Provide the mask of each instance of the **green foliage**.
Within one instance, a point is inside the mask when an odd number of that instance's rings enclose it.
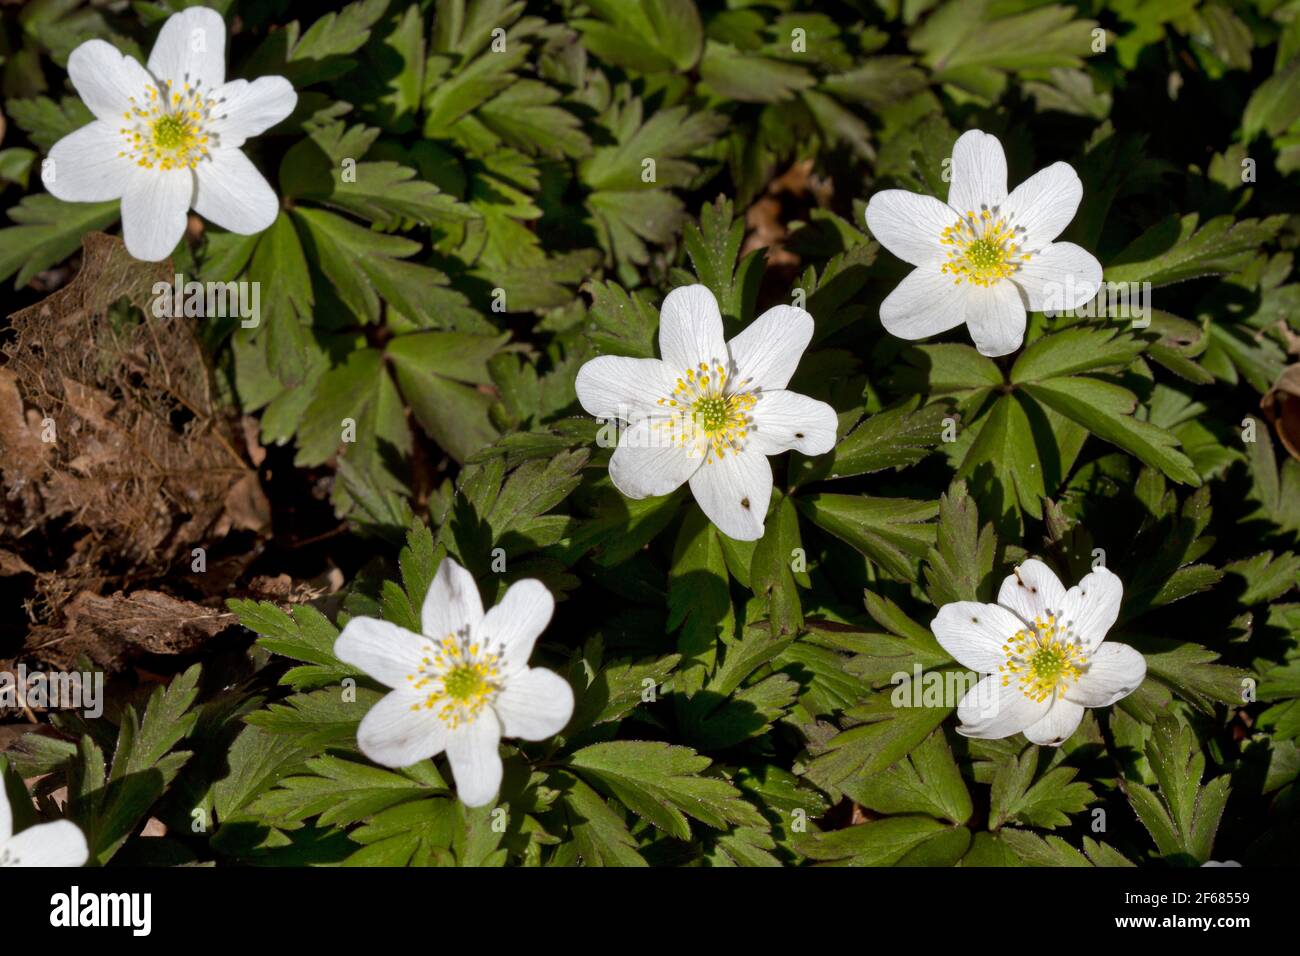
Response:
[[[239,647],[96,719],[55,714],[58,735],[28,734],[3,764],[6,789],[41,774],[31,819],[58,816],[52,793],[67,786],[66,814],[88,833],[93,863],[610,866],[936,865],[1118,866],[1293,858],[1300,756],[1300,478],[1295,411],[1300,295],[1294,264],[1300,194],[1300,38],[1292,4],[987,1],[722,3],[703,0],[358,0],[322,14],[313,3],[252,4],[212,3],[232,24],[230,77],[287,76],[300,96],[295,114],[244,146],[283,203],[273,225],[249,237],[204,222],[172,255],[174,270],[199,281],[259,283],[261,323],[200,319],[214,399],[256,431],[269,456],[259,475],[275,496],[275,539],[260,540],[226,593]],[[573,380],[595,356],[659,357],[659,306],[672,288],[696,282],[715,294],[729,339],[777,303],[805,307],[815,331],[789,387],[833,406],[839,440],[829,454],[773,456],[774,493],[758,541],[733,541],[711,524],[686,489],[633,501],[611,483],[608,432],[582,412]],[[470,570],[488,607],[517,579],[542,579],[558,603],[531,661],[564,676],[576,696],[571,722],[551,740],[502,742],[505,776],[494,806],[462,806],[445,754],[396,771],[371,764],[355,744],[359,720],[387,690],[333,655],[340,629],[362,614],[417,632],[429,582],[448,555]],[[902,188],[944,198],[952,143],[971,127],[996,133],[1006,147],[1011,185],[1059,160],[1079,171],[1084,200],[1062,238],[1096,254],[1109,287],[1078,314],[1030,313],[1023,348],[997,360],[979,354],[962,328],[916,343],[889,337],[879,307],[909,269],[865,232],[865,202],[879,189]],[[975,679],[939,645],[929,626],[946,603],[995,600],[1002,580],[1032,554],[1073,584],[1102,562],[1124,581],[1124,603],[1110,636],[1144,654],[1147,680],[1114,707],[1093,709],[1061,748],[961,737],[953,711]],[[97,36],[142,59],[171,3],[6,5],[0,272],[21,308],[69,281],[86,233],[117,228],[118,203],[65,204],[43,191],[39,169],[53,144],[92,118],[65,78],[74,45]],[[296,578],[343,570],[343,583],[281,595],[245,585],[279,559]],[[142,836],[150,816],[169,825],[168,839]]]

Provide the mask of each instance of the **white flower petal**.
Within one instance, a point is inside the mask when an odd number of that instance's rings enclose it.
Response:
[[[1026,310],[1017,287],[1011,281],[997,281],[986,288],[974,288],[968,298],[966,321],[973,341],[981,354],[992,357],[1008,354],[1019,348],[1022,342],[1027,323]]]
[[[762,452],[747,450],[720,458],[715,455],[690,478],[690,487],[702,510],[719,531],[736,540],[757,540],[763,536],[765,517],[772,491],[772,474],[770,465]]]
[[[429,644],[424,638],[390,622],[368,617],[355,617],[350,620],[334,643],[333,650],[338,660],[357,668],[389,688],[404,688],[410,685],[408,677],[421,670],[421,661]]]
[[[1045,619],[1048,614],[1062,614],[1066,593],[1066,589],[1054,572],[1040,560],[1031,558],[1017,566],[1014,573],[1005,578],[998,594],[997,603],[1015,613],[1027,623],[1033,623],[1039,616]]]
[[[242,235],[250,235],[263,231],[275,221],[280,208],[279,201],[274,191],[254,165],[239,149],[223,149],[212,152],[211,159],[200,162],[195,168],[196,185],[193,207],[202,217],[227,230]]]
[[[947,204],[962,215],[972,212],[978,214],[982,205],[992,207],[1001,203],[1007,198],[1007,170],[1004,152],[998,138],[978,130],[970,130],[959,137],[953,148],[950,186]]]
[[[956,731],[964,736],[988,739],[1000,739],[1022,731],[1043,719],[1051,705],[1050,699],[1041,701],[1026,697],[1014,683],[1005,687],[1001,685],[1002,678],[996,675],[986,676],[963,697],[958,706],[959,725]]]
[[[154,80],[141,64],[132,57],[123,54],[105,40],[95,39],[84,42],[76,47],[69,56],[67,67],[69,77],[84,103],[97,118],[120,127],[126,113],[132,108],[131,96],[142,102],[148,87],[154,86]]]
[[[87,841],[81,830],[72,821],[60,820],[30,827],[13,836],[5,844],[5,849],[19,861],[17,865],[25,867],[79,867],[85,864],[89,855]]]
[[[41,176],[46,189],[57,198],[71,202],[97,202],[121,198],[136,168],[128,158],[118,155],[122,148],[122,134],[111,123],[97,120],[58,140],[50,150],[48,162],[41,164]]]
[[[230,81],[217,88],[211,95],[222,103],[222,114],[214,119],[208,129],[221,149],[237,148],[250,138],[281,122],[293,112],[297,102],[297,95],[289,81],[282,76],[263,76],[251,83],[241,79]]]
[[[447,745],[449,735],[445,725],[435,711],[421,706],[422,698],[417,694],[401,691],[396,691],[386,695],[368,711],[361,721],[357,732],[358,747],[367,758],[380,765],[391,768],[407,767],[436,755]]]
[[[751,426],[748,440],[756,450],[765,455],[774,455],[793,449],[810,456],[823,454],[831,450],[836,444],[838,421],[836,412],[829,404],[795,392],[780,389],[760,392],[751,413],[755,423]]]
[[[459,799],[468,807],[484,806],[491,802],[500,787],[503,771],[499,748],[501,728],[494,710],[485,709],[476,719],[453,730],[449,734],[446,748]]]
[[[960,218],[960,214],[948,205],[933,197],[895,189],[874,193],[867,206],[865,216],[869,231],[878,242],[900,259],[917,266],[943,261],[945,247],[940,244],[941,233]]]
[[[916,340],[947,331],[965,322],[967,315],[967,300],[971,292],[971,285],[954,283],[953,278],[941,272],[937,262],[914,270],[900,282],[881,304],[880,316],[883,327],[892,335],[909,340]]]
[[[473,576],[450,557],[445,557],[440,564],[428,590],[422,607],[421,624],[424,635],[436,640],[461,631],[467,626],[475,628],[484,617],[480,594]]]
[[[1065,698],[1086,707],[1102,707],[1111,705],[1136,690],[1145,678],[1147,667],[1143,655],[1128,645],[1107,642],[1098,647],[1090,658],[1087,668],[1076,683],[1065,692]]]
[[[194,191],[194,177],[190,169],[175,169],[166,171],[159,169],[139,169],[130,177],[122,196],[121,209],[123,236],[128,252],[135,258],[146,261],[160,261],[167,258],[181,239],[186,229],[189,211]]]
[[[1104,567],[1097,567],[1066,593],[1061,605],[1061,616],[1091,651],[1095,650],[1102,643],[1118,617],[1123,593],[1123,585],[1119,577]]]
[[[658,399],[672,397],[676,376],[665,363],[657,359],[614,356],[600,356],[583,364],[576,377],[575,388],[582,407],[590,414],[600,419],[630,421],[639,417],[664,414],[664,408],[658,405]]]
[[[812,316],[802,309],[786,305],[778,305],[766,311],[727,344],[727,350],[734,365],[734,376],[744,388],[781,389],[786,387],[813,335],[814,325]]]
[[[1024,247],[1031,250],[1040,250],[1059,236],[1074,218],[1082,197],[1082,184],[1074,169],[1064,162],[1056,162],[1036,173],[1019,185],[1007,198],[1002,207],[1010,223],[1025,230]]]
[[[508,677],[525,669],[537,639],[547,626],[553,614],[555,603],[551,593],[541,581],[526,578],[511,585],[499,603],[487,611],[481,623],[475,630],[475,636],[481,635],[483,643],[498,647],[503,656],[501,672]]]
[[[3,784],[4,779],[0,778],[0,845],[4,844],[12,835],[13,829],[12,811],[8,798],[7,792]]]
[[[1023,629],[1024,625],[1015,614],[1003,607],[971,601],[961,601],[943,605],[930,626],[939,643],[959,664],[982,674],[994,673],[1007,660],[1007,654],[1002,648],[1015,633]]]
[[[640,420],[620,433],[619,445],[612,455],[609,466],[609,474],[616,488],[627,497],[637,500],[671,493],[689,479],[703,464],[703,457],[692,457],[686,449],[669,441],[662,423]]]
[[[524,671],[509,680],[494,702],[494,706],[502,725],[503,736],[536,741],[551,737],[563,730],[574,712],[574,697],[572,687],[559,675],[546,669],[537,668]]]
[[[1046,746],[1059,746],[1074,733],[1082,719],[1084,711],[1083,707],[1064,698],[1057,697],[1044,717],[1024,730],[1025,736],[1033,743]]]
[[[188,83],[193,87],[198,81],[205,89],[213,90],[224,83],[226,33],[224,21],[214,10],[202,7],[191,7],[168,18],[159,34],[148,60],[148,69],[159,81],[170,82],[174,91],[182,88]]]
[[[1102,268],[1095,256],[1073,243],[1052,243],[1032,256],[1028,262],[1022,264],[1011,280],[1024,292],[1029,310],[1061,312],[1083,306],[1097,294],[1102,282]]]
[[[689,369],[697,369],[701,362],[711,363],[724,361],[727,355],[719,306],[712,292],[702,284],[676,288],[667,295],[661,307],[659,336],[661,355],[676,377]]]

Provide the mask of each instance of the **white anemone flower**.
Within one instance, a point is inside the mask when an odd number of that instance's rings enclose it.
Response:
[[[941,645],[958,663],[985,676],[958,703],[959,733],[972,737],[996,739],[1022,732],[1035,744],[1057,746],[1067,740],[1080,723],[1085,708],[1108,707],[1137,689],[1146,676],[1146,663],[1141,653],[1126,645],[1104,642],[1117,617],[1123,592],[1120,578],[1103,567],[1096,568],[1068,591],[1045,564],[1032,558],[1019,565],[1003,582],[996,605],[965,601],[944,605],[930,627]]]
[[[14,835],[11,807],[4,786],[0,781],[0,867],[80,867],[87,861],[89,854],[87,842],[81,830],[72,821],[62,820],[34,825]]]
[[[975,129],[962,135],[954,145],[947,203],[930,196],[889,189],[872,195],[865,217],[871,234],[894,255],[916,267],[884,300],[879,313],[885,330],[898,337],[914,341],[966,324],[979,352],[989,357],[1009,354],[1021,346],[1026,326],[1026,310],[1060,312],[1081,307],[1095,296],[1101,284],[1102,270],[1097,258],[1076,244],[1054,241],[1074,218],[1082,197],[1082,185],[1072,166],[1059,161],[1031,176],[1008,194],[1006,158],[998,138]]]
[[[169,255],[185,233],[189,209],[228,231],[249,236],[272,225],[280,204],[273,189],[240,149],[246,140],[283,120],[293,111],[298,98],[287,79],[277,76],[225,81],[225,26],[221,16],[209,8],[191,7],[167,19],[145,66],[102,40],[90,40],[75,48],[68,59],[68,76],[96,120],[57,141],[42,166],[42,180],[51,194],[65,201],[92,202],[120,199],[123,235],[128,252],[139,260],[160,261]]]
[[[694,285],[670,291],[661,308],[659,338],[662,359],[603,356],[584,363],[576,378],[576,392],[585,411],[608,422],[625,421],[609,466],[610,478],[621,493],[634,500],[668,494],[687,482],[704,513],[721,532],[737,540],[761,539],[774,480],[766,457],[794,449],[806,455],[824,454],[836,444],[837,415],[829,404],[785,389],[815,329],[811,315],[800,307],[776,306],[762,314],[732,340],[724,342],[722,318],[717,301],[707,286]]]
[[[535,642],[552,617],[555,599],[540,581],[528,579],[511,584],[500,603],[484,613],[474,577],[450,558],[442,560],[423,603],[420,635],[375,618],[357,617],[350,620],[334,644],[334,655],[393,690],[368,711],[358,727],[357,741],[362,752],[375,763],[392,768],[406,767],[446,751],[460,800],[469,807],[488,805],[498,791],[503,771],[498,745],[503,736],[536,741],[558,734],[572,717],[575,699],[569,683],[550,670],[527,667]]]

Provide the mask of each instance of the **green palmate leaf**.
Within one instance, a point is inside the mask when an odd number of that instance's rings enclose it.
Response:
[[[1102,328],[1076,327],[1038,338],[1020,354],[1011,370],[1010,380],[1017,384],[1041,381],[1111,367],[1128,366],[1146,347],[1146,342],[1133,335]]]
[[[1241,669],[1213,663],[1219,659],[1219,654],[1198,644],[1158,638],[1146,638],[1141,642],[1150,675],[1165,683],[1181,697],[1206,713],[1214,713],[1214,702],[1240,705],[1244,703],[1243,692],[1249,673]]]
[[[704,32],[694,0],[595,0],[587,5],[600,19],[578,19],[573,25],[582,32],[584,43],[594,54],[612,64],[641,72],[688,71],[694,67],[703,49]]]
[[[349,354],[345,363],[321,375],[314,385],[307,413],[298,429],[299,441],[295,464],[307,467],[321,464],[342,450],[351,463],[373,474],[393,473],[411,450],[411,438],[397,390],[383,364],[383,355],[376,349],[359,349]]]
[[[952,831],[944,824],[928,816],[898,816],[862,824],[831,832],[812,832],[796,837],[794,844],[798,852],[810,859],[859,866],[890,866],[898,863],[924,843]]]
[[[810,781],[834,795],[867,780],[905,756],[932,732],[952,710],[952,705],[926,706],[918,688],[916,694],[909,685],[901,685],[892,691],[881,691],[872,695],[862,704],[846,712],[847,719],[863,722],[836,735],[808,765],[807,776]],[[955,700],[955,682],[942,696]],[[941,688],[947,675],[937,674]]]
[[[951,0],[929,15],[921,27],[912,33],[909,45],[936,74],[938,79],[963,91],[990,100],[1005,88],[1007,72],[1038,71],[1059,67],[1078,67],[1092,51],[1092,33],[1096,21],[1073,19],[1073,9],[1051,4],[1021,13],[999,16],[1005,9],[986,0],[977,0],[973,3]]]
[[[1005,842],[1018,859],[1028,866],[1053,867],[1086,867],[1090,866],[1113,867],[1130,867],[1135,865],[1111,846],[1094,840],[1090,837],[1084,837],[1082,853],[1060,837],[1051,834],[1041,835],[1009,826],[999,831],[999,839]]]
[[[669,577],[667,626],[670,631],[680,627],[678,650],[682,654],[681,679],[683,691],[690,693],[702,686],[705,674],[711,670],[716,657],[719,634],[734,629],[735,615],[728,591],[728,574],[718,531],[700,510],[691,510],[683,523],[674,549],[672,570]]]
[[[1241,121],[1241,140],[1248,144],[1264,131],[1274,138],[1279,136],[1300,119],[1300,58],[1296,58],[1259,85],[1248,100]]]
[[[46,193],[25,196],[19,205],[8,210],[8,216],[16,225],[0,230],[0,281],[16,273],[15,288],[22,288],[40,271],[64,259],[80,248],[84,234],[106,228],[119,218],[119,203],[115,201],[95,203],[66,203]]]
[[[990,800],[990,828],[995,830],[1012,820],[1048,829],[1070,825],[1068,814],[1081,812],[1094,798],[1088,783],[1075,780],[1078,770],[1060,765],[1037,776],[1042,751],[1032,746],[1018,756],[999,766],[993,778]]]
[[[385,587],[381,605],[384,619],[416,633],[423,633],[421,611],[426,593],[445,554],[436,544],[428,525],[422,520],[411,520],[404,544],[399,554],[399,565],[402,581],[400,588],[393,582],[384,582],[394,587]]]
[[[890,468],[900,468],[921,461],[940,443],[947,428],[955,429],[957,420],[950,403],[937,402],[919,407],[915,400],[904,405],[870,416],[838,443],[830,454],[800,461],[797,474],[800,484],[829,477],[838,479],[876,472]]]
[[[257,726],[247,726],[240,732],[224,756],[225,772],[212,786],[209,796],[211,808],[217,821],[222,824],[242,811],[258,796],[270,789],[287,773],[291,772],[315,751],[315,741],[305,734],[274,733]]]
[[[1246,443],[1247,457],[1253,481],[1253,496],[1259,503],[1264,518],[1300,536],[1300,462],[1288,456],[1279,468],[1273,442],[1265,424],[1257,419],[1251,419],[1256,435],[1256,441]]]
[[[364,714],[384,696],[381,692],[363,686],[342,688],[331,686],[305,693],[295,694],[246,717],[246,722],[264,731],[291,738],[305,755],[313,755],[329,747],[345,751],[354,751],[357,728]],[[285,683],[300,682],[292,672],[283,679]],[[306,667],[294,669],[299,672],[310,672],[319,668]]]
[[[90,850],[90,861],[103,865],[126,843],[190,758],[190,752],[172,749],[193,732],[199,714],[192,708],[198,693],[200,665],[194,665],[164,688],[155,689],[141,715],[131,706],[124,711],[110,769],[107,773],[103,753],[90,735],[82,736],[69,781],[70,815],[85,833]]]
[[[658,111],[646,118],[642,101],[633,98],[624,104],[613,106],[604,118],[616,142],[596,149],[579,167],[581,179],[591,190],[644,192],[667,186],[685,185],[698,171],[698,165],[686,158],[711,142],[726,126],[725,117],[705,111],[692,111],[682,106]],[[654,159],[654,179],[647,178],[646,158]]]
[[[587,206],[608,258],[621,263],[641,265],[649,261],[650,245],[664,244],[672,238],[684,217],[684,206],[678,198],[664,191],[640,192],[626,190],[594,192],[587,200]],[[631,270],[620,270],[620,276],[632,275]]]
[[[1094,434],[1123,448],[1176,481],[1199,487],[1201,481],[1190,461],[1177,448],[1177,440],[1164,430],[1132,417],[1137,398],[1125,388],[1099,379],[1080,376],[1068,378],[1055,378],[1025,386],[1025,390],[1035,399],[1069,419],[1082,425]]]
[[[715,203],[705,205],[701,210],[699,226],[688,222],[682,238],[699,281],[709,287],[717,299],[724,319],[739,322],[752,315],[760,273],[761,257],[757,249],[736,265],[744,234],[744,221],[735,218],[730,200],[720,197]]]
[[[267,368],[284,384],[299,384],[306,379],[311,347],[305,327],[310,321],[314,304],[311,278],[301,242],[290,218],[282,211],[274,223],[260,238],[248,266],[248,278],[266,292],[262,310],[267,320],[265,330],[259,333]]]
[[[242,624],[259,635],[258,643],[270,651],[313,666],[291,669],[282,680],[297,689],[336,682],[344,676],[354,676],[356,672],[343,664],[333,655],[333,646],[339,632],[318,610],[306,604],[294,608],[292,616],[269,602],[255,602],[243,599],[231,599],[227,604],[238,616]]]
[[[381,18],[388,6],[387,0],[357,0],[336,13],[328,13],[313,22],[311,26],[299,36],[300,28],[297,21],[290,22],[280,37],[274,32],[254,58],[265,68],[252,71],[253,75],[264,73],[283,73],[297,89],[328,78],[335,78],[352,70],[358,62],[348,56],[359,50],[369,40],[370,30]],[[276,63],[284,65],[276,69]]]
[[[816,78],[801,66],[736,50],[731,46],[709,41],[699,68],[701,80],[716,94],[743,102],[775,103],[791,99],[799,91],[816,85]]]
[[[622,661],[602,663],[596,649],[589,646],[584,652],[583,659],[575,664],[571,680],[578,688],[574,715],[568,726],[571,733],[598,724],[621,720],[650,698],[657,697],[657,689],[665,682],[680,660],[680,655],[674,654],[641,662]]]
[[[560,93],[544,83],[524,80],[516,83],[487,103],[477,113],[477,118],[509,145],[528,153],[560,157],[577,158],[587,155],[591,150],[590,140],[582,131],[577,115],[555,104],[560,100]]]
[[[388,344],[386,354],[392,363],[400,386],[416,417],[426,432],[457,460],[463,460],[497,437],[488,415],[493,399],[480,387],[491,382],[486,362],[505,342],[505,337],[446,332],[427,332],[398,337]]]
[[[458,829],[457,820],[459,804],[455,801],[435,798],[411,800],[375,813],[366,823],[352,831],[348,836],[363,846],[344,862],[349,866],[413,866],[452,865],[454,856],[450,848]],[[498,856],[505,858],[504,850]]]
[[[824,78],[818,87],[843,99],[862,103],[875,111],[905,100],[925,89],[927,82],[926,74],[916,66],[913,58],[905,56],[874,56],[851,71]]]
[[[656,357],[655,334],[658,327],[658,310],[650,304],[648,294],[640,291],[629,294],[613,282],[592,282],[586,287],[593,299],[590,311],[591,327],[589,332],[592,343],[601,353],[639,357]]]
[[[862,496],[819,494],[797,499],[797,504],[818,526],[849,544],[882,567],[887,573],[910,580],[916,577],[916,560],[925,556],[934,540],[935,526],[928,521],[938,513],[936,503],[906,499],[868,498]]]
[[[598,788],[608,792],[638,815],[678,839],[689,840],[691,836],[687,815],[715,829],[724,829],[733,824],[767,830],[767,822],[731,784],[721,778],[699,776],[712,762],[689,748],[648,741],[617,741],[585,747],[571,756],[567,764]]]
[[[388,77],[382,93],[378,94],[377,112],[393,125],[406,127],[409,116],[417,111],[423,94],[424,71],[426,58],[425,39],[425,26],[419,4],[411,3],[391,24],[391,29],[381,38],[377,50],[374,42],[368,47],[373,62],[380,66]],[[394,67],[394,60],[400,62],[400,68]]]
[[[58,102],[44,96],[27,99],[10,99],[5,104],[5,112],[13,122],[27,133],[35,145],[46,153],[59,140],[94,120],[94,116],[79,98],[72,96],[65,96]]]
[[[430,312],[429,287],[443,283],[441,273],[423,266],[402,261],[420,250],[420,243],[408,239],[380,234],[327,211],[299,207],[292,213],[300,228],[304,248],[332,285],[339,300],[364,322],[377,322],[381,316],[381,302],[386,301],[406,315],[423,320],[429,325],[439,324],[439,315]]]
[[[302,193],[303,198],[314,199],[364,218],[383,228],[392,228],[405,221],[427,224],[441,222],[456,222],[478,217],[472,209],[440,191],[432,184],[415,179],[415,171],[391,161],[357,163],[353,178],[340,179],[336,173],[328,191],[307,191]]]
[[[940,344],[910,347],[905,354],[906,361],[912,368],[898,371],[899,384],[906,389],[920,391],[933,395],[959,395],[963,397],[973,392],[977,395],[987,394],[988,390],[1004,385],[1003,373],[993,361],[981,355],[972,346],[956,344]]]
[[[587,866],[628,866],[643,867],[647,865],[621,816],[609,807],[602,797],[578,777],[559,771],[553,771],[549,778],[551,785],[561,792],[560,805],[570,830],[575,861]]]
[[[1198,864],[1211,858],[1215,836],[1230,790],[1230,777],[1225,774],[1202,784],[1202,777],[1205,771],[1205,758],[1191,728],[1173,717],[1162,717],[1155,726],[1146,754],[1159,785],[1159,796],[1146,787],[1131,782],[1127,787],[1128,798],[1139,818],[1151,834],[1161,855],[1175,862]]]
[[[286,153],[280,168],[280,181],[286,195],[316,201],[356,215],[388,230],[405,223],[440,224],[463,222],[478,216],[473,209],[440,190],[434,184],[417,179],[415,170],[392,161],[358,162],[369,151],[379,130],[356,126],[348,127],[340,120],[312,130],[310,137],[301,141]]]
[[[1040,408],[1019,392],[998,397],[989,414],[979,423],[979,430],[962,463],[959,473],[964,478],[982,478],[990,471],[995,478],[1003,494],[1002,508],[1013,504],[1034,517],[1041,517],[1042,500],[1048,492],[1031,413],[1040,420],[1044,417]],[[1043,433],[1045,422],[1039,421],[1038,434]],[[1050,435],[1044,440],[1053,441]]]
[[[722,661],[701,691],[693,693],[679,710],[685,738],[701,749],[721,750],[764,733],[789,710],[800,690],[800,685],[783,673],[771,674],[760,679],[749,680],[760,666],[774,662],[779,652],[788,647],[793,638],[760,625],[747,629],[742,639],[728,644]]]
[[[1198,227],[1199,217],[1194,213],[1181,218],[1171,217],[1152,227],[1124,250],[1106,267],[1104,278],[1109,282],[1149,282],[1157,286],[1199,277],[1233,272],[1246,266],[1255,256],[1260,246],[1272,239],[1282,227],[1286,217],[1275,216],[1264,219],[1244,219],[1236,222],[1232,216],[1218,216]]]
[[[767,522],[764,535],[755,548],[750,569],[750,583],[755,596],[767,596],[769,621],[774,633],[795,634],[802,628],[803,620],[793,567],[804,553],[798,527],[798,516],[791,498],[774,491],[772,514]]]
[[[970,796],[941,729],[935,730],[923,743],[881,774],[862,778],[844,787],[846,793],[857,802],[870,809],[882,814],[923,813],[958,824],[967,823],[973,811]]]
[[[777,843],[768,833],[752,828],[738,828],[709,843],[704,856],[705,865],[731,867],[739,866],[752,867],[781,867],[781,861],[769,851],[776,849]]]
[[[307,775],[288,777],[280,781],[276,789],[266,792],[253,803],[252,810],[283,825],[292,825],[317,816],[321,825],[347,825],[367,818],[385,809],[447,790],[430,761],[426,761],[405,770],[394,772],[363,763],[331,756],[322,756],[306,761]]]
[[[936,543],[927,556],[924,576],[927,592],[936,608],[957,601],[977,601],[990,596],[996,543],[992,528],[987,524],[981,529],[976,504],[969,496],[964,482],[956,481],[941,498]]]
[[[638,98],[613,103],[601,118],[615,144],[597,148],[579,167],[580,180],[593,190],[585,202],[599,241],[609,259],[622,263],[640,264],[648,261],[649,251],[645,243],[664,243],[672,238],[685,215],[683,203],[663,187],[684,184],[699,172],[697,164],[685,158],[713,141],[725,125],[725,117],[708,111],[690,111],[685,106],[659,111],[643,123],[644,105]],[[636,275],[623,269],[626,278]]]

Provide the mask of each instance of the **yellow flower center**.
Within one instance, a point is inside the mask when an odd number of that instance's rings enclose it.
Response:
[[[1001,649],[1007,655],[1005,663],[999,666],[1003,687],[1009,686],[1014,678],[1025,697],[1041,702],[1054,694],[1063,693],[1077,682],[1086,665],[1086,651],[1081,641],[1050,612],[1046,618],[1037,617],[1031,627],[1017,631]]]
[[[127,124],[118,129],[125,143],[118,155],[129,159],[142,168],[167,170],[196,167],[200,161],[211,158],[210,149],[216,143],[209,126],[221,101],[205,95],[197,82],[192,83],[187,80],[180,91],[174,91],[170,84],[148,85],[141,97],[130,97],[131,108],[122,114]]]
[[[757,401],[757,396],[747,387],[748,379],[733,384],[724,365],[715,359],[711,362],[700,362],[697,368],[685,370],[677,380],[672,395],[658,399],[658,405],[671,411],[671,419],[658,425],[667,431],[671,442],[705,456],[707,462],[726,457],[727,452],[739,452],[743,447],[753,422],[750,412]]]
[[[417,673],[407,675],[408,682],[414,690],[425,692],[425,696],[410,708],[417,711],[423,709],[435,711],[438,717],[452,729],[476,718],[482,710],[492,702],[501,689],[500,654],[471,641],[467,633],[461,636],[450,634],[437,642],[429,641]]]
[[[998,216],[996,212],[983,207],[978,214],[969,210],[965,216],[943,230],[940,236],[940,244],[949,247],[948,258],[941,267],[941,271],[954,277],[954,283],[959,285],[964,281],[986,288],[1004,278],[1009,278],[1032,256],[1023,251],[1025,236],[1023,227],[1010,227],[1005,217]]]

